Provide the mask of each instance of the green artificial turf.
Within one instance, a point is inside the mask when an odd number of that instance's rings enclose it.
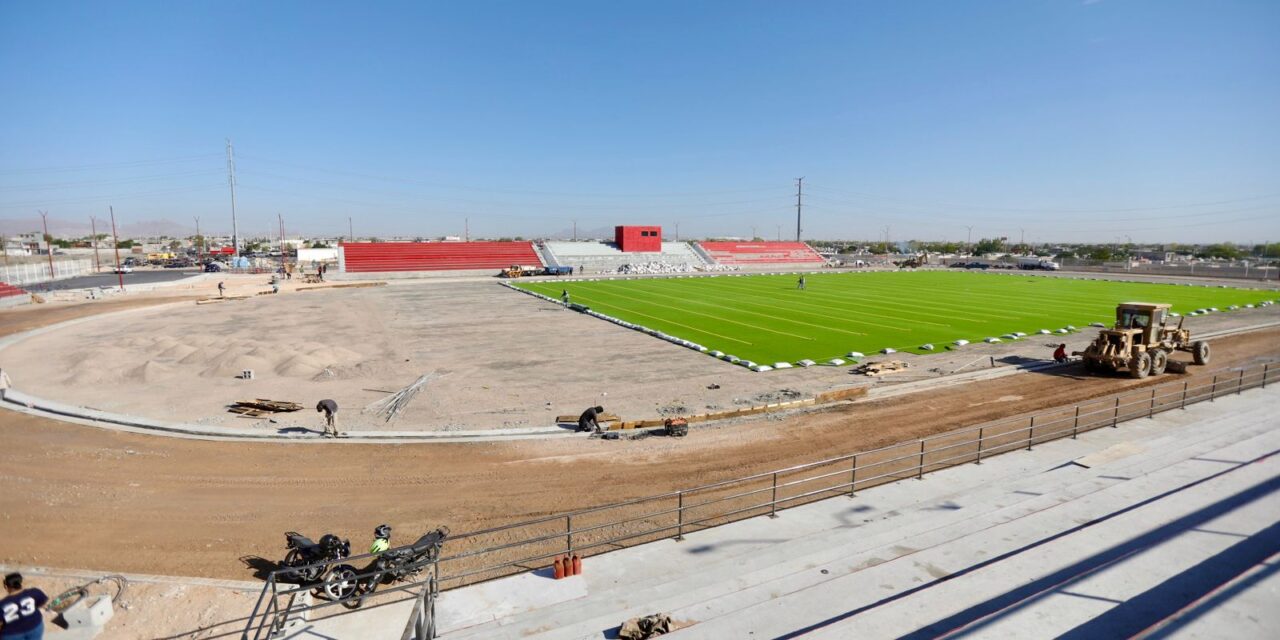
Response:
[[[1130,301],[1172,303],[1174,312],[1185,314],[1203,308],[1256,304],[1277,297],[1274,291],[1043,277],[1016,272],[982,273],[944,271],[819,273],[806,275],[807,290],[797,290],[797,275],[731,275],[617,280],[521,282],[513,286],[558,299],[566,289],[572,301],[590,307],[593,311],[652,329],[761,364],[809,359],[821,362],[855,351],[870,354],[886,348],[927,354],[920,346],[932,343],[939,352],[960,339],[975,342],[1020,331],[1033,336],[1041,329],[1053,331],[1071,325],[1084,330],[1091,322],[1113,323],[1115,304]]]

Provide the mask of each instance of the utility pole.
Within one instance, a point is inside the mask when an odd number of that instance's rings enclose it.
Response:
[[[1026,253],[1025,238],[1025,229],[1020,228],[1020,241],[1019,245],[1023,252]]]
[[[678,220],[675,224],[675,241],[678,242],[680,237],[679,234],[679,224]]]
[[[352,218],[349,215],[348,219],[349,225],[349,232],[348,241],[353,243],[354,239]]]
[[[780,224],[775,226],[777,226],[777,239],[780,243],[781,239],[781,226]]]
[[[93,244],[94,252],[95,273],[100,273],[100,265],[98,241],[96,230],[96,221],[95,217],[91,215],[91,227],[92,233],[91,240]]]
[[[469,217],[464,217],[464,241],[469,242]]]
[[[965,225],[968,232],[966,247],[966,249],[972,256],[972,233],[973,225]]]
[[[281,256],[280,263],[281,272],[283,276],[285,269],[285,229],[283,221],[282,214],[278,213],[279,238],[280,238],[279,244]]]
[[[757,227],[753,225],[752,227],[752,231],[751,240],[753,241],[756,239],[757,235]]]
[[[573,221],[573,240],[576,241],[577,239],[577,223],[576,219],[574,220]]]
[[[236,199],[235,188],[236,184],[233,146],[229,138],[226,141],[226,146],[228,169],[228,176],[230,188],[231,200],[233,253],[236,258],[240,257],[240,248],[238,236],[238,230],[236,214]]]
[[[110,214],[112,225],[113,242],[115,251],[116,269],[120,289],[124,292],[123,279],[123,274],[120,266],[119,247],[119,243],[113,207],[109,207]]]
[[[199,221],[199,216],[193,216],[196,227],[196,240],[199,244],[197,246],[197,262],[202,262],[203,258],[203,254],[204,240],[200,232]]]
[[[796,207],[797,220],[796,221],[796,241],[800,243],[802,230],[801,222],[802,218],[802,187],[803,177],[799,177],[796,181],[797,182]]]
[[[44,233],[44,237],[46,241],[48,256],[50,281],[52,282],[55,278],[53,259],[53,254],[51,244],[52,238],[48,231],[47,222],[48,211],[39,211],[42,218]]]

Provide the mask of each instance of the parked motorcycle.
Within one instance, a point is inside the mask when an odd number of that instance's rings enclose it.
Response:
[[[331,598],[344,600],[346,606],[353,609],[361,606],[365,597],[374,593],[380,585],[412,580],[438,559],[444,542],[451,531],[443,526],[422,536],[412,545],[387,550],[379,554],[361,571],[348,564],[338,564],[328,574],[323,589]],[[389,527],[384,539],[389,540]]]
[[[283,561],[278,564],[282,570],[277,573],[278,580],[304,585],[319,585],[330,598],[338,597],[329,590],[329,578],[336,563],[350,556],[350,542],[332,534],[324,534],[318,544],[299,532],[285,532],[287,553]]]

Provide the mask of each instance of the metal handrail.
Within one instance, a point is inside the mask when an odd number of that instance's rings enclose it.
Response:
[[[776,512],[802,500],[835,493],[853,497],[857,490],[969,462],[981,464],[983,458],[1059,439],[1144,416],[1185,407],[1190,404],[1266,385],[1271,381],[1271,363],[1215,371],[1211,380],[1166,382],[951,431],[901,443],[697,486],[450,536],[452,545],[502,532],[564,522],[563,528],[499,545],[466,550],[435,559],[433,577],[441,584],[447,581],[463,586],[468,578],[490,574],[489,579],[528,569],[529,564],[607,546],[624,547],[623,542],[658,535],[682,540],[685,530],[738,521],[747,514],[776,516]],[[263,627],[296,611],[328,607],[342,600],[293,608],[280,606],[279,598],[314,588],[299,586],[281,590],[277,570],[269,574],[241,638],[260,638]],[[494,558],[495,564],[482,563],[479,569],[464,564],[516,548],[562,539],[566,542],[551,551],[517,559]],[[675,506],[624,514],[610,521],[574,527],[574,519],[663,500],[675,502]],[[599,540],[581,540],[582,535],[674,516],[674,524],[659,523]],[[769,481],[764,486],[692,502],[688,498],[747,483]],[[846,476],[847,481],[790,495],[788,490],[836,476]],[[793,478],[798,473],[839,463],[850,463],[836,470]],[[710,514],[701,513],[716,505],[750,498],[749,506],[716,509]],[[366,598],[407,590],[419,584],[415,582],[379,590]],[[465,565],[447,575],[440,572],[440,564],[452,565]],[[866,471],[892,465],[887,471],[866,477]],[[374,556],[366,553],[342,560],[346,563]],[[874,456],[890,453],[890,458],[874,460]],[[766,492],[771,495],[763,499],[750,499]],[[333,563],[321,562],[292,570]]]

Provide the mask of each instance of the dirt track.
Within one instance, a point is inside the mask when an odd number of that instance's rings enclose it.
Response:
[[[441,523],[460,531],[690,486],[873,447],[1045,407],[1061,405],[1152,382],[1078,377],[1070,373],[1050,375],[1029,373],[883,401],[849,405],[821,413],[696,430],[690,438],[613,442],[586,440],[476,444],[300,446],[284,444],[211,443],[110,432],[5,412],[0,431],[4,446],[0,454],[0,539],[5,540],[0,563],[244,579],[252,575],[241,556],[280,557],[282,531],[293,529],[316,535],[327,529],[363,543],[374,525],[386,521],[407,535]],[[1214,369],[1280,356],[1280,330],[1275,329],[1215,340]]]

